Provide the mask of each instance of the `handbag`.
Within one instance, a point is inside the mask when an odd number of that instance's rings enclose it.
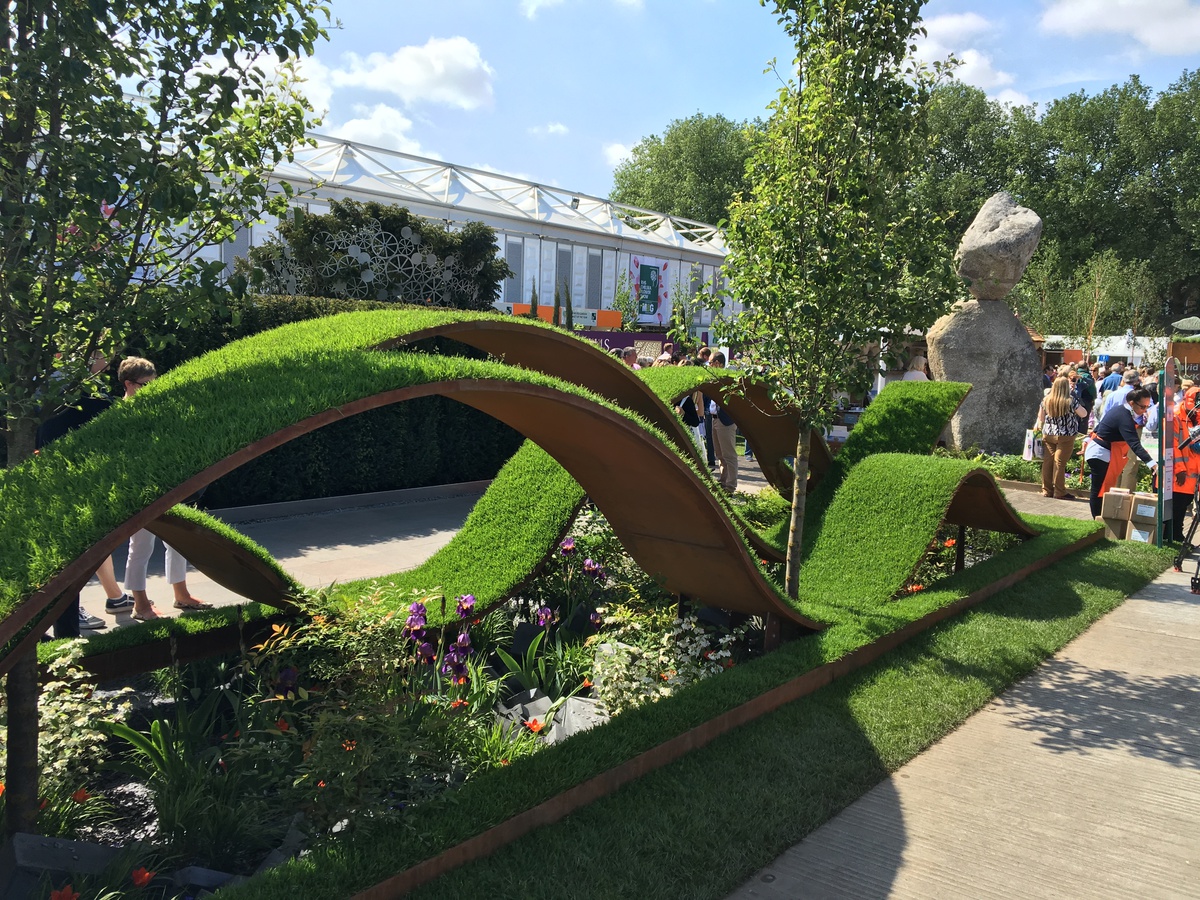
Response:
[[[1034,429],[1027,429],[1025,435],[1024,450],[1023,448],[1022,459],[1029,461],[1036,459],[1042,459],[1044,454],[1043,442]]]

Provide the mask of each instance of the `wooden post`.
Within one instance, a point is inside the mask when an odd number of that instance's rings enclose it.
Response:
[[[764,644],[763,646],[764,652],[769,652],[778,648],[781,642],[782,636],[781,619],[777,614],[771,613],[767,613],[764,619]]]

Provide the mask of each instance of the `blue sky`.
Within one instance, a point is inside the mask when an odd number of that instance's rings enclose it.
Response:
[[[764,70],[773,57],[786,68],[793,49],[772,13],[754,0],[445,0],[402,4],[392,0],[333,0],[332,11],[342,24],[305,64],[306,90],[318,110],[327,110],[321,132],[461,165],[488,169],[585,194],[608,196],[613,165],[644,136],[661,132],[670,121],[700,112],[742,120],[762,115],[780,82]],[[1005,2],[930,0],[924,12],[929,34],[920,55],[938,59],[951,51],[965,62],[958,76],[1002,101],[1040,104],[1079,90],[1094,94],[1137,74],[1154,90],[1164,90],[1186,70],[1200,68],[1200,0],[1012,0]]]

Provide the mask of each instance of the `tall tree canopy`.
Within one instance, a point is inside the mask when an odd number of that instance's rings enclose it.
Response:
[[[786,579],[788,593],[797,596],[811,427],[831,424],[838,391],[871,383],[882,333],[927,328],[951,303],[957,286],[943,225],[930,215],[912,185],[928,154],[927,114],[934,74],[910,65],[913,38],[917,35],[921,0],[774,0],[780,20],[797,42],[796,77],[781,90],[750,165],[751,192],[732,207],[726,270],[734,297],[745,306],[744,312],[717,322],[717,336],[745,349],[750,377],[762,379],[781,403],[794,409],[799,427]]]
[[[614,187],[610,200],[715,225],[727,219],[731,200],[748,188],[745,170],[756,130],[753,125],[731,121],[723,116],[697,113],[690,118],[673,120],[660,136],[652,135],[641,140],[633,149],[631,156],[614,169]]]
[[[1007,189],[1022,204],[1035,210],[1044,220],[1043,254],[1053,258],[1053,269],[1038,273],[1064,294],[1072,294],[1099,271],[1112,271],[1112,265],[1140,266],[1138,279],[1150,278],[1154,299],[1145,298],[1125,327],[1151,328],[1200,309],[1200,99],[1200,73],[1186,72],[1163,92],[1155,95],[1135,76],[1098,94],[1074,93],[1049,103],[1041,114],[1032,106],[1001,106],[973,87],[952,83],[938,87],[930,113],[935,148],[928,171],[918,184],[928,203],[946,215],[952,240],[957,241],[982,203],[996,190]],[[1043,290],[1027,281],[1013,298],[1024,317],[1044,307],[1020,305]],[[1055,316],[1031,324],[1043,331],[1068,334],[1073,326]],[[1116,287],[1120,279],[1100,279]]]
[[[9,466],[32,455],[38,423],[88,390],[87,360],[96,349],[112,355],[127,336],[168,336],[174,323],[205,315],[222,267],[198,256],[204,246],[225,240],[267,208],[282,212],[287,192],[271,195],[265,175],[304,136],[311,107],[296,90],[289,62],[311,51],[329,14],[314,0],[229,0],[222,2],[119,0],[6,0],[0,7],[0,341],[0,402]],[[34,831],[37,811],[37,664],[30,653],[9,672],[6,815],[8,831]],[[150,290],[167,282],[171,290]]]

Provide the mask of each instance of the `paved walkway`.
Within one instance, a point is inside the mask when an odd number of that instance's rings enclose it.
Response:
[[[947,737],[909,763],[744,884],[729,900],[920,898],[1140,898],[1200,898],[1200,597],[1189,592],[1194,559],[1184,573],[1166,572]],[[1080,508],[1079,517],[1089,518],[1086,501],[1056,501],[1017,491],[1007,492],[1014,506],[1032,512]]]

